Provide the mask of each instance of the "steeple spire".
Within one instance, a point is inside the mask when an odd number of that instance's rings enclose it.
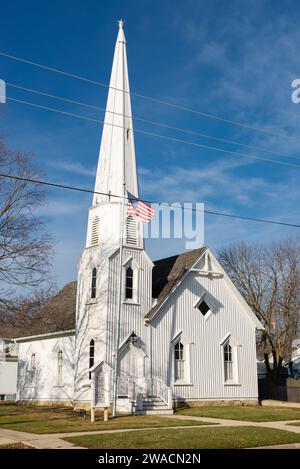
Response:
[[[95,187],[95,191],[122,196],[124,193],[124,182],[127,190],[138,197],[138,188],[135,153],[133,129],[130,96],[126,50],[126,41],[123,28],[124,22],[121,18],[118,23],[119,30],[115,48],[104,122]],[[108,196],[104,196],[95,194],[93,200],[93,206],[109,200]],[[114,202],[119,200],[113,197],[110,200]]]

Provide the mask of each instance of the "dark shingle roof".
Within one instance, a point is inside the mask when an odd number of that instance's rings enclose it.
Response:
[[[0,328],[0,336],[8,336],[11,338],[25,337],[35,335],[70,330],[75,328],[76,306],[76,296],[77,282],[75,281],[66,285],[54,296],[48,302],[33,319],[29,319],[20,327],[17,326],[8,328],[4,326]]]
[[[76,307],[76,300],[77,282],[73,281],[64,286],[54,297],[50,299],[47,305],[43,308],[41,310],[38,317],[43,323],[43,331],[39,331],[39,333],[46,333],[75,329]]]
[[[197,260],[205,251],[206,247],[201,248],[178,255],[155,261],[152,276],[152,294],[153,298],[157,298],[157,303],[149,312],[146,316],[147,319],[153,316],[153,315],[170,293],[175,285],[186,271],[188,271]]]

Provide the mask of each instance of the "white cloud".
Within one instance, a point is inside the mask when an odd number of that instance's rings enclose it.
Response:
[[[79,162],[76,162],[59,160],[57,161],[50,161],[47,163],[49,167],[62,170],[66,172],[68,172],[82,175],[91,177],[95,177],[96,172],[96,168],[90,168]]]
[[[171,203],[176,201],[189,202],[200,202],[214,200],[221,196],[227,204],[231,201],[244,205],[252,206],[253,202],[251,194],[266,190],[271,190],[271,186],[265,181],[263,177],[241,177],[241,175],[235,173],[236,170],[246,165],[245,161],[230,159],[232,160],[218,160],[205,166],[192,168],[176,167],[164,174],[157,169],[146,175],[141,178],[141,187],[144,193],[151,193],[154,186],[158,188],[157,195],[157,201],[166,200]]]
[[[75,200],[66,199],[65,197],[60,197],[62,198],[50,199],[48,198],[47,202],[34,211],[38,216],[49,217],[53,218],[56,217],[73,217],[76,215],[83,213],[87,213],[87,209],[88,207],[86,201],[81,199]],[[60,223],[64,223],[61,220]]]

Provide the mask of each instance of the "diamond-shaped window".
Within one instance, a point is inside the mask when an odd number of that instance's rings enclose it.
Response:
[[[202,301],[201,301],[197,307],[204,317],[210,309],[206,302],[204,300]]]

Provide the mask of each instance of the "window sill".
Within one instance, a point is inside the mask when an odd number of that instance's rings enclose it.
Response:
[[[56,384],[58,385],[53,385],[53,388],[63,388],[64,386],[65,385],[60,385]]]
[[[206,321],[212,316],[213,312],[214,311],[210,310],[204,315],[204,318]]]
[[[140,306],[140,303],[139,303],[135,301],[125,300],[124,299],[123,304],[127,305]]]
[[[93,299],[89,300],[86,304],[86,305],[90,305],[95,304],[97,303],[97,299]]]
[[[226,382],[225,381],[224,386],[241,386],[241,384],[237,382]]]

